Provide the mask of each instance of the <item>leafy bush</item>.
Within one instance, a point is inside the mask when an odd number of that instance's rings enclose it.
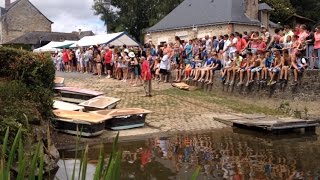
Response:
[[[24,132],[26,132],[30,124],[35,124],[39,125],[43,121],[48,120],[52,115],[53,91],[55,72],[53,63],[49,55],[43,54],[35,54],[31,52],[10,48],[0,47],[0,124],[0,137],[4,136],[5,129],[10,126],[11,130],[11,133],[16,133],[21,126]],[[13,139],[10,133],[9,141]]]

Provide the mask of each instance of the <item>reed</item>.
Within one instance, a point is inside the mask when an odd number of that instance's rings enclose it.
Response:
[[[41,142],[39,142],[33,151],[32,161],[29,165],[25,154],[23,145],[22,136],[22,129],[20,128],[16,135],[8,156],[7,157],[8,142],[10,130],[11,129],[7,128],[3,141],[2,148],[0,155],[0,180],[8,180],[13,179],[22,180],[27,179],[32,180],[39,179],[37,180],[45,179],[44,174],[44,144]],[[109,164],[105,164],[104,157],[104,153],[102,148],[101,150],[99,160],[94,176],[94,180],[119,179],[120,177],[121,160],[122,152],[118,148],[118,143],[119,133],[118,133],[113,144],[113,150],[109,160]],[[88,159],[89,146],[87,145],[85,149],[81,154],[79,169],[78,180],[86,180]],[[81,134],[80,132],[77,138],[76,156],[74,157],[77,159],[79,154],[79,145]],[[17,175],[13,178],[13,166],[14,162],[19,162],[16,170]],[[76,179],[75,175],[77,166],[75,162],[72,173],[72,180]],[[66,166],[64,163],[64,167],[66,171]]]

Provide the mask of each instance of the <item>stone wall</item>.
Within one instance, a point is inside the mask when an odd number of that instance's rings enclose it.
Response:
[[[155,45],[159,45],[162,42],[174,42],[175,40],[175,36],[179,36],[182,40],[187,40],[197,38],[204,38],[206,34],[207,35],[212,36],[217,36],[231,33],[232,31],[232,25],[230,24],[227,24],[223,25],[219,25],[202,27],[198,27],[196,32],[192,28],[175,30],[157,32],[153,32],[149,35],[145,35],[145,41],[146,43],[149,39],[153,39],[152,40]]]
[[[3,25],[3,42],[8,42],[23,35],[28,32],[36,31],[40,31],[51,32],[51,22],[34,7],[30,2],[26,0],[23,0],[18,2],[15,6],[10,9],[5,16],[2,21]]]
[[[277,84],[272,86],[262,85],[253,84],[248,87],[244,86],[239,87],[236,85],[239,81],[238,79],[234,86],[225,85],[221,82],[220,77],[220,73],[216,72],[214,84],[212,85],[207,85],[203,83],[192,81],[188,81],[187,84],[194,86],[209,92],[212,91],[229,94],[232,96],[247,96],[259,98],[268,98],[287,99],[302,100],[311,101],[320,99],[320,70],[306,70],[301,78],[300,76],[299,84],[294,86],[292,85],[293,81],[293,75],[291,72],[289,77],[289,81],[287,85],[283,84]],[[173,76],[175,74],[173,71]]]
[[[235,24],[234,27],[234,32],[244,33],[242,32],[247,31],[248,33],[252,31],[259,31],[259,33],[261,29],[260,26],[256,26],[242,25]]]

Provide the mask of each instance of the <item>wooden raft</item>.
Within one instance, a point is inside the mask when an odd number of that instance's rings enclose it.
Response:
[[[214,114],[214,119],[223,123],[242,128],[254,128],[269,131],[289,130],[296,129],[304,128],[308,131],[315,131],[315,128],[320,125],[320,122],[317,120],[307,120],[291,118],[277,118],[267,117],[263,115],[255,114],[216,114],[215,116]]]

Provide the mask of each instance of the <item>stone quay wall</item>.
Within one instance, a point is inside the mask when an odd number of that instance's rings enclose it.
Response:
[[[240,77],[236,76],[236,81],[235,85],[231,86],[223,84],[220,79],[220,73],[216,72],[214,81],[212,85],[207,85],[207,84],[195,81],[187,81],[186,83],[192,86],[195,86],[207,92],[213,92],[222,93],[234,96],[245,97],[268,98],[299,100],[312,101],[320,99],[320,70],[306,70],[303,75],[299,77],[299,81],[298,85],[293,85],[293,73],[290,73],[289,80],[287,84],[282,84],[278,83],[272,86],[262,85],[258,85],[254,83],[247,87],[243,86],[238,87],[236,84],[239,82],[239,78]],[[173,70],[171,76],[170,80],[174,80],[175,76],[175,72]]]

